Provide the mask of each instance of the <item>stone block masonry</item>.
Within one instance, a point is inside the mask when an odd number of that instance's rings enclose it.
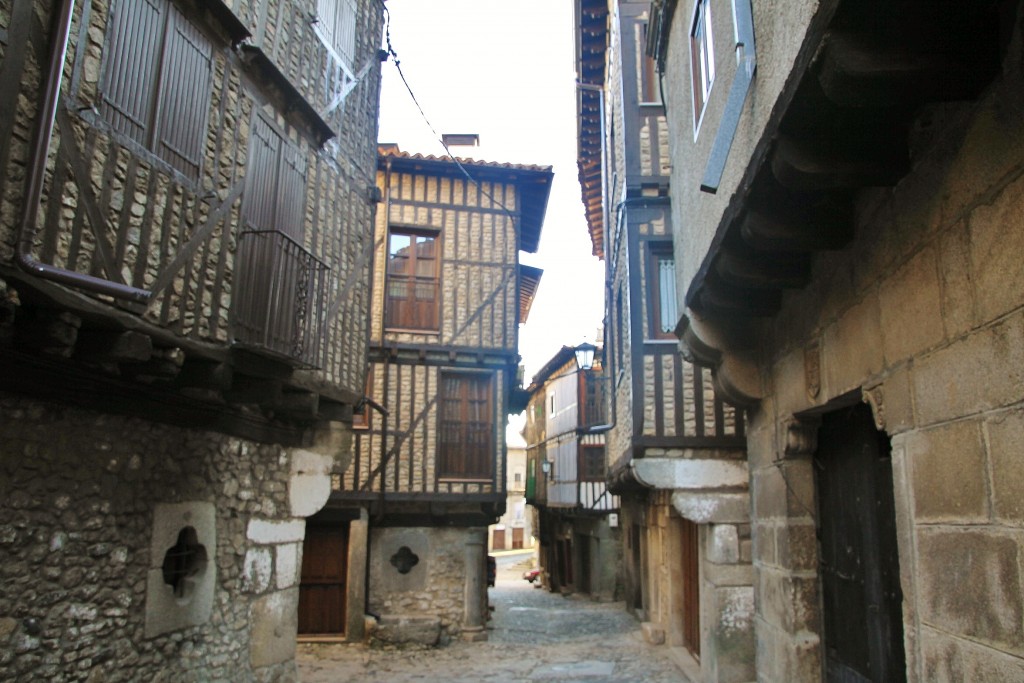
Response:
[[[292,450],[219,435],[0,395],[0,556],[0,681],[294,681],[295,621],[304,519],[294,517],[289,500]],[[186,527],[195,530],[194,544],[180,543]],[[176,567],[181,568],[179,585],[174,583]]]

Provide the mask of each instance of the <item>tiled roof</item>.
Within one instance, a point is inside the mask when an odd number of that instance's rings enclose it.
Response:
[[[463,170],[475,179],[495,180],[516,185],[520,196],[519,211],[521,219],[519,227],[520,249],[533,254],[538,248],[553,177],[552,166],[518,164],[482,161],[471,159],[458,159],[458,165],[452,157],[415,154],[401,151],[395,144],[378,144],[378,164],[390,163],[394,167],[426,171],[447,175],[462,175]]]

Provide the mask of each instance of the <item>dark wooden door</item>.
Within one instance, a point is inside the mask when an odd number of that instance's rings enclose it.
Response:
[[[505,550],[506,546],[505,533],[505,529],[492,529],[492,550]]]
[[[699,526],[690,520],[682,519],[680,524],[681,534],[681,553],[683,603],[682,616],[682,629],[684,645],[696,659],[700,659],[700,592],[699,559]]]
[[[300,590],[298,630],[300,634],[340,634],[344,632],[348,538],[347,524],[340,523],[330,526],[307,526],[304,544]]]
[[[890,449],[888,438],[875,428],[870,408],[863,404],[824,416],[819,434],[819,446],[815,458],[819,511],[820,569],[823,595],[826,680],[839,683],[892,682],[906,681],[903,630]]]
[[[579,555],[578,580],[578,591],[585,594],[590,594],[592,590],[591,544],[591,540],[589,536],[579,535],[576,542],[577,551]]]

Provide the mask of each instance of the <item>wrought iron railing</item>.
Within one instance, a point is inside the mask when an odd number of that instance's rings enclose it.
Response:
[[[308,367],[320,367],[324,339],[325,293],[329,268],[301,245],[282,232],[263,230],[251,230],[240,233],[237,259],[235,293],[232,306],[234,339],[237,344],[265,351],[291,360]]]

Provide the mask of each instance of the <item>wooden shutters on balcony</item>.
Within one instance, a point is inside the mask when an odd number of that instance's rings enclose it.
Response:
[[[356,20],[356,0],[317,0],[317,24],[329,46],[336,51],[346,64],[351,66],[355,50]]]
[[[392,329],[435,331],[439,330],[439,287],[440,259],[439,240],[436,234],[391,229],[389,236],[386,294],[385,327]]]
[[[495,456],[494,433],[494,418],[492,404],[491,376],[449,372],[442,372],[441,383],[438,447],[438,477],[443,479],[491,481]]]
[[[153,152],[191,180],[198,181],[206,135],[212,64],[212,44],[169,0],[133,0],[119,3],[112,14],[106,50],[99,109],[112,128]]]
[[[322,341],[323,307],[328,268],[304,247],[306,159],[301,149],[285,139],[265,120],[258,115],[253,117],[244,201],[242,207],[243,229],[240,235],[237,266],[238,274],[233,307],[235,340],[241,344],[270,352],[312,367],[318,366]]]

